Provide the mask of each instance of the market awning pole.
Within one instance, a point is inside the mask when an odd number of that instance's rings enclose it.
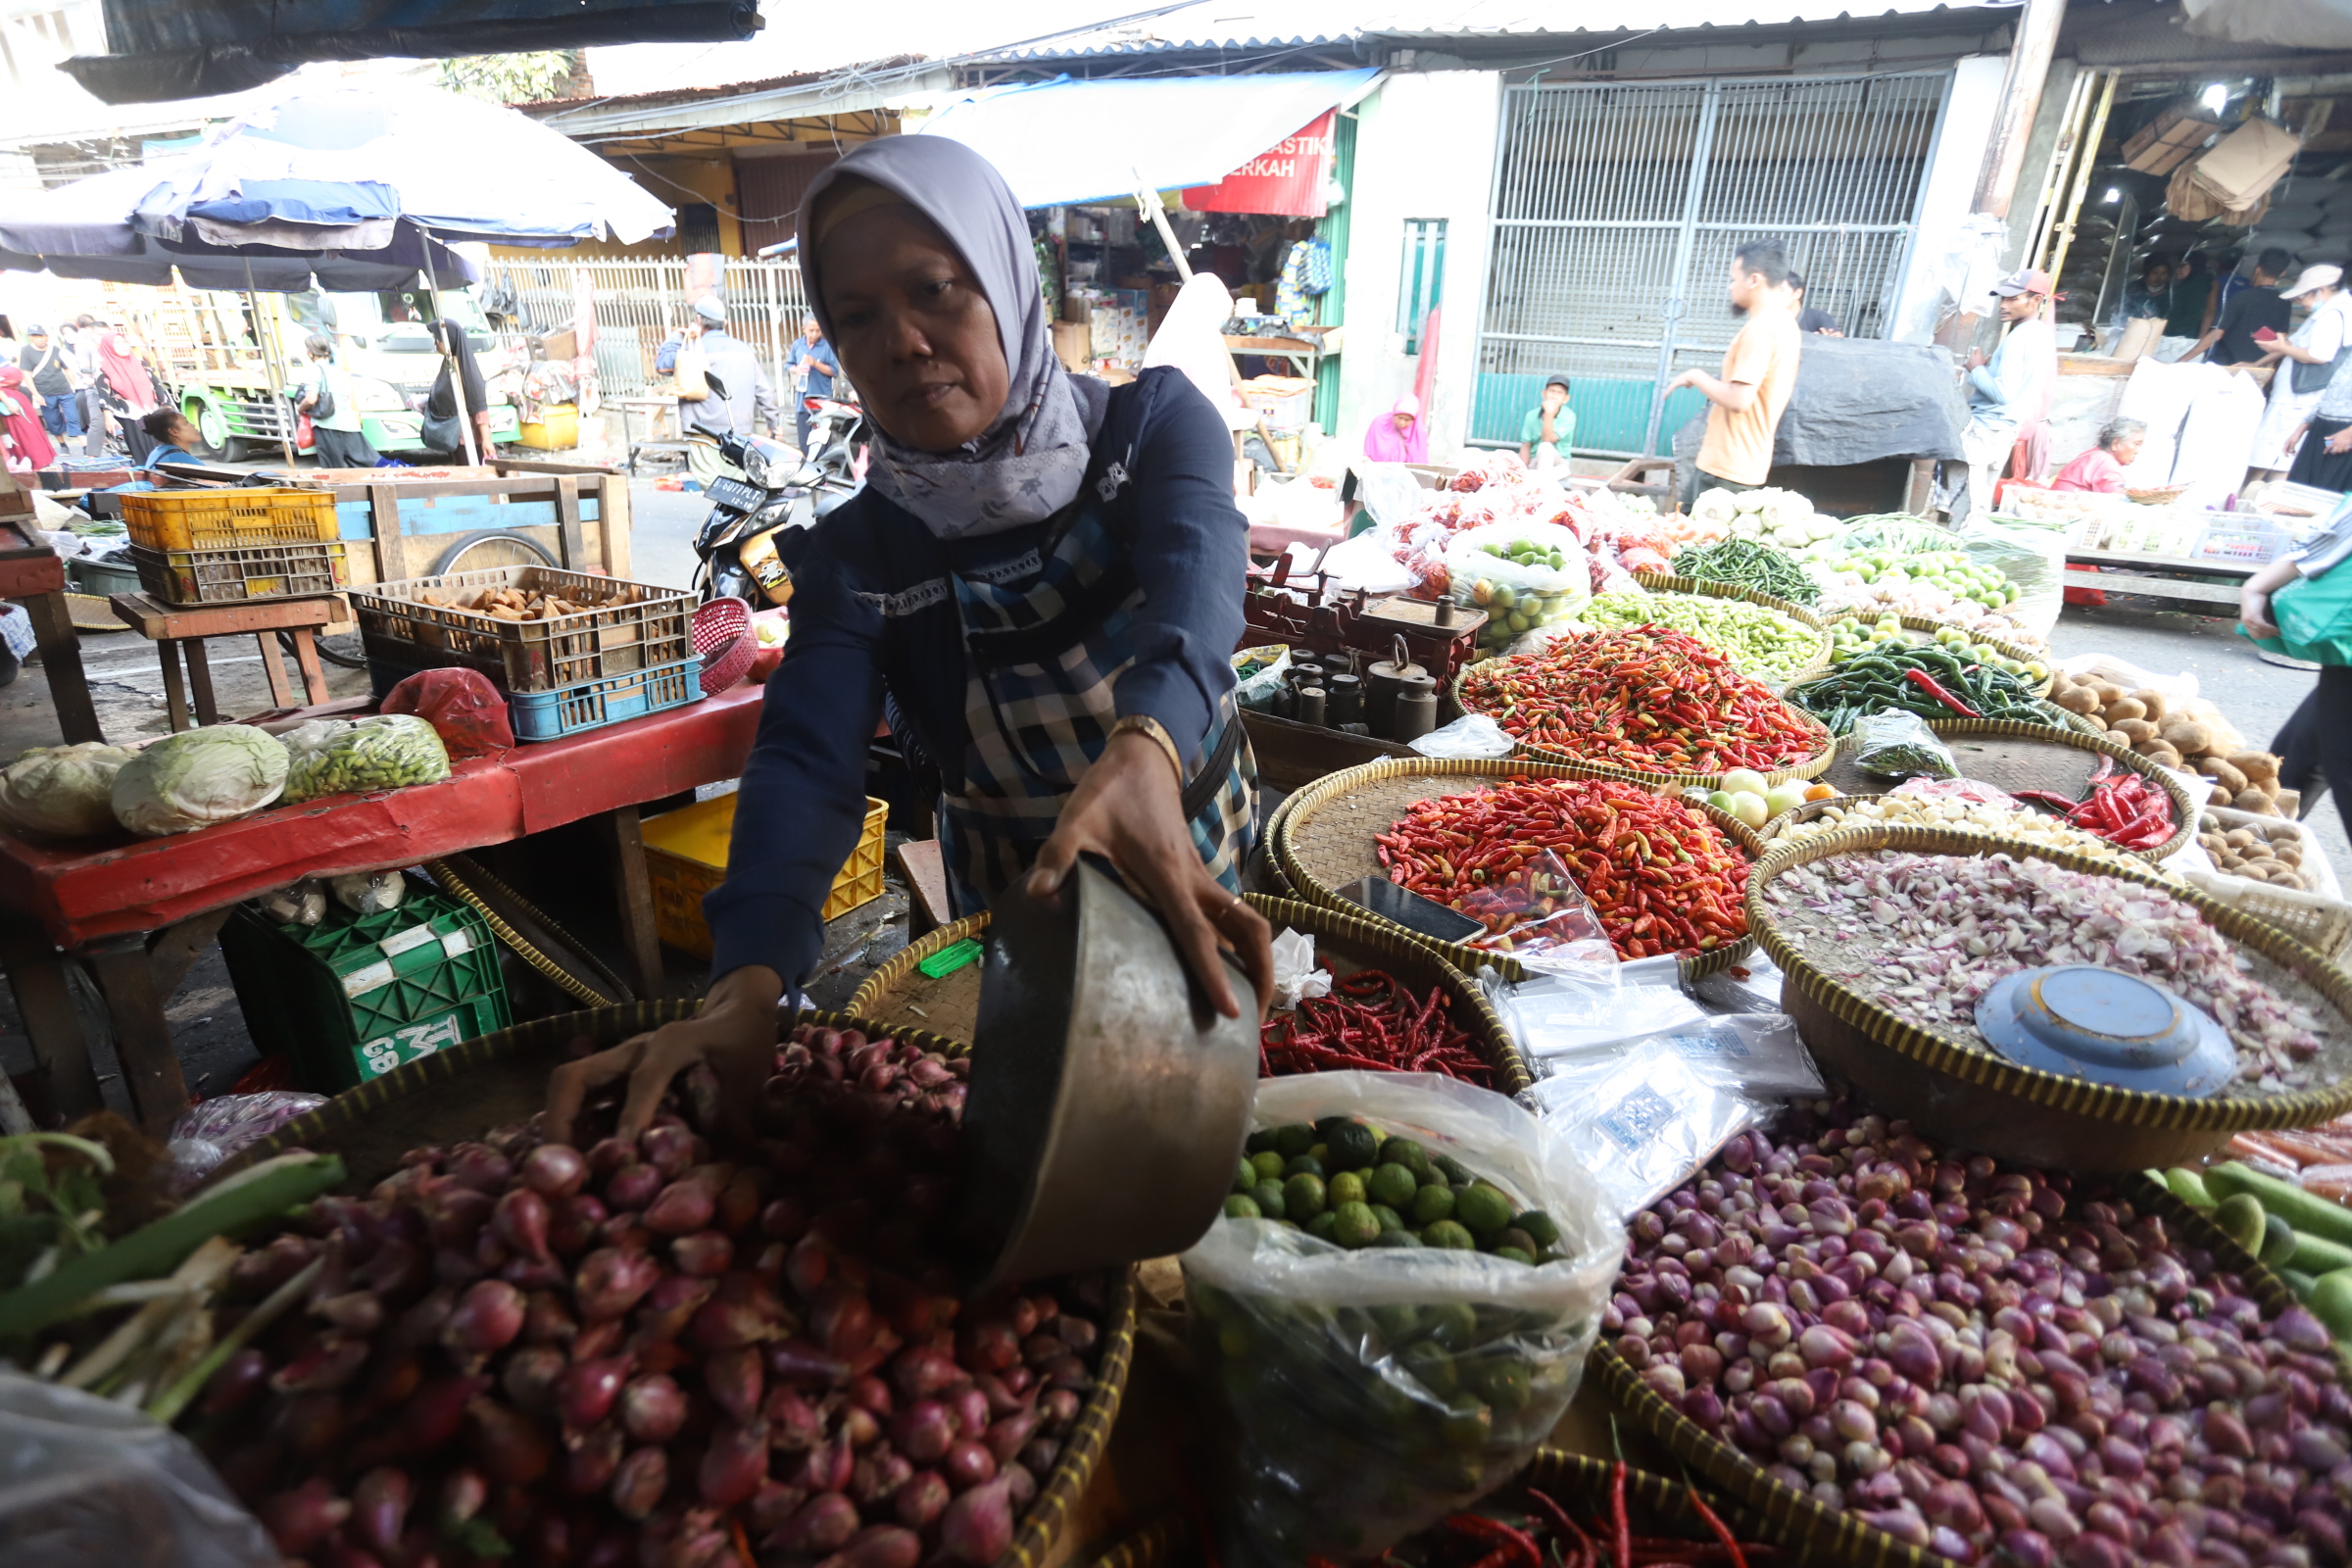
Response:
[[[472,415],[466,398],[462,368],[458,363],[453,338],[442,341],[443,358],[451,375],[453,398],[457,406],[465,453],[468,466],[480,466],[481,460]],[[424,271],[437,319],[448,324],[453,334],[465,332],[463,323],[450,322],[443,311],[431,254],[432,240],[429,231],[419,228],[423,243]]]
[[[2014,24],[2013,41],[1998,112],[1980,174],[1970,211],[2005,221],[2046,80],[2067,0],[2026,0]],[[1982,316],[1963,301],[1961,310],[1936,333],[1936,341],[1956,348],[1973,338]]]
[[[2120,71],[2109,71],[2088,129],[2082,143],[2082,155],[2079,160],[2074,187],[2064,209],[2064,216],[2054,230],[2054,244],[2046,270],[2054,280],[2063,269],[2092,175],[2098,147],[2101,143],[2121,74]]]
[[[2082,133],[2092,107],[2097,73],[2087,70],[2077,71],[2070,84],[2056,141],[2039,182],[2029,240],[2021,254],[2021,266],[2036,267],[2044,252],[2082,149]]]
[[[1156,190],[1142,182],[1139,178],[1135,199],[1140,212],[1148,216],[1162,239],[1182,283],[1191,281],[1193,274],[1165,215],[1164,206]]]
[[[284,395],[282,368],[279,363],[282,347],[274,320],[266,320],[260,311],[252,275],[251,261],[249,256],[243,263],[247,280],[246,305],[257,326],[257,340],[261,346],[272,398],[272,412],[283,419],[280,428],[281,449],[289,468],[296,466],[298,462],[292,439],[294,423],[293,412]]]

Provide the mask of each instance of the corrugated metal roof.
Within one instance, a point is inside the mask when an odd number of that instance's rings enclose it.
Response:
[[[1950,4],[1948,0],[1658,0],[1641,8],[1638,22],[1613,8],[1586,11],[1592,24],[1575,24],[1563,7],[1531,5],[1528,0],[1461,0],[1457,3],[1383,8],[1320,0],[1204,0],[1165,15],[1058,38],[1053,43],[993,56],[997,59],[1067,59],[1200,50],[1273,50],[1440,39],[1579,37],[1657,30],[1686,30],[1921,15],[1943,10],[2015,9],[2019,0],[1990,0],[1984,5]]]

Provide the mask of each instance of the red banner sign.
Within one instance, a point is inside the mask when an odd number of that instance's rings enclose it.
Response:
[[[1277,215],[1319,218],[1326,212],[1325,189],[1330,174],[1334,149],[1336,111],[1327,111],[1296,134],[1232,172],[1216,184],[1186,189],[1183,204],[1192,211]]]

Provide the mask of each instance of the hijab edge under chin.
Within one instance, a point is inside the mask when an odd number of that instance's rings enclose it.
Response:
[[[989,535],[1044,521],[1063,510],[1080,493],[1110,390],[1095,378],[1071,376],[1054,356],[1028,223],[1002,175],[979,153],[947,138],[920,134],[866,143],[818,175],[806,194],[799,215],[799,232],[814,233],[813,214],[824,193],[843,178],[860,178],[894,193],[938,228],[979,283],[995,317],[1008,375],[1006,402],[984,434],[951,453],[926,452],[899,442],[876,420],[867,482],[944,540]],[[811,310],[829,336],[833,325],[823,302],[818,259],[813,248],[801,258]]]

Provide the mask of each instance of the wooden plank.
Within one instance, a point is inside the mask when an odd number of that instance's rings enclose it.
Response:
[[[108,1008],[118,1055],[138,1122],[152,1136],[161,1138],[188,1103],[186,1087],[165,1013],[165,996],[157,987],[155,973],[143,936],[131,935],[105,943],[85,955]]]
[[[600,481],[598,527],[602,568],[610,576],[626,579],[631,573],[631,501],[628,479],[624,476],[609,476]]]
[[[275,632],[266,631],[256,634],[261,661],[270,690],[273,709],[286,709],[295,706],[292,688],[287,677]]]
[[[191,637],[175,642],[186,662],[192,708],[197,725],[207,725],[219,722],[219,713],[209,666],[209,659],[203,637]]]
[[[64,738],[68,744],[102,741],[104,737],[87,685],[70,608],[62,592],[39,594],[24,601],[34,630],[36,645]]]
[[[2146,554],[2099,551],[2068,551],[2066,558],[2069,564],[2082,564],[2131,569],[2136,568],[2198,573],[2242,581],[2263,568],[2259,565],[2233,562]]]
[[[632,981],[640,1000],[658,1000],[664,994],[665,980],[638,809],[633,804],[602,813],[598,818],[598,829],[612,858],[620,927]]]
[[[2226,605],[2234,609],[2240,601],[2240,592],[2235,588],[2184,579],[2137,575],[2107,571],[2068,571],[2064,577],[2065,586]]]
[[[910,895],[909,940],[953,921],[954,915],[944,864],[944,850],[936,839],[905,841],[895,853]]]
[[[195,606],[169,606],[141,592],[114,595],[108,599],[118,618],[150,639],[175,639],[240,635],[301,626],[321,627],[346,617],[342,601],[336,596],[246,600]]]
[[[401,516],[401,486],[394,484],[375,484],[368,487],[370,517],[370,535],[375,543],[376,581],[398,580],[411,576],[410,558],[402,533]]]
[[[292,633],[295,642],[297,662],[304,684],[306,700],[312,705],[323,705],[330,700],[313,631],[308,628],[297,628]]]
[[[571,464],[542,460],[502,459],[493,464],[502,473],[539,474],[557,476],[569,475],[582,476],[622,474],[625,470],[614,465]]]
[[[79,1013],[74,1005],[64,957],[36,923],[19,919],[0,920],[0,965],[6,972],[16,1004],[29,1037],[36,1066],[45,1081],[51,1107],[70,1122],[105,1107]]]
[[[1386,758],[1418,756],[1403,745],[1286,719],[1269,713],[1244,710],[1244,725],[1257,762],[1261,784],[1286,791],[1294,790],[1333,772]]]
[[[556,479],[557,491],[555,506],[559,542],[558,561],[563,569],[577,571],[585,564],[584,544],[581,535],[580,499],[577,480],[569,477]]]
[[[558,513],[554,498],[510,500],[492,497],[461,497],[439,500],[404,495],[403,533],[411,536],[462,533],[493,528],[556,527]],[[350,543],[369,539],[369,512],[364,503],[338,504],[338,536]],[[595,517],[597,502],[583,499],[580,504],[582,519]]]
[[[156,642],[166,693],[168,721],[172,732],[178,732],[191,727],[178,652],[178,644],[175,640],[164,639]]]

